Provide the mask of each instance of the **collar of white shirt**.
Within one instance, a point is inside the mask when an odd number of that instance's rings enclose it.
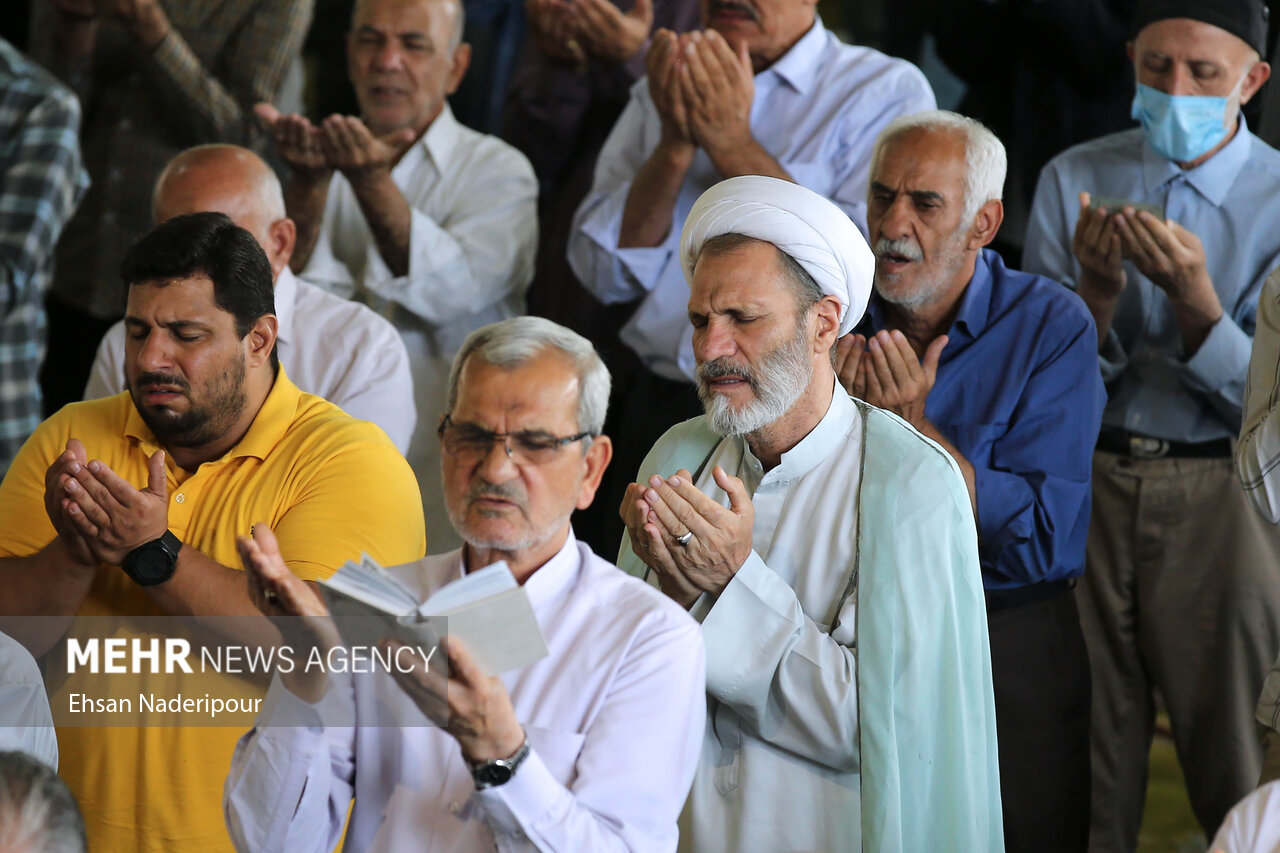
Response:
[[[287,264],[277,278],[274,287],[274,296],[275,314],[278,323],[277,340],[283,344],[291,344],[294,339],[294,326],[293,321],[299,286],[296,278]]]
[[[815,15],[814,24],[788,51],[771,66],[758,76],[773,73],[802,95],[806,94],[813,85],[819,69],[820,59],[827,42],[827,32],[819,17]]]
[[[786,482],[801,477],[829,458],[832,454],[844,449],[844,440],[855,421],[856,409],[852,400],[840,387],[834,387],[832,400],[826,413],[814,429],[792,448],[782,454],[780,464],[765,474],[760,482]],[[759,471],[760,463],[751,450],[745,439],[741,439],[744,449],[744,456],[752,467]]]
[[[532,605],[536,610],[557,597],[575,582],[582,562],[576,539],[571,528],[562,547],[555,555],[535,571],[523,584]],[[459,548],[451,562],[453,567],[451,579],[461,578],[463,571],[463,550]]]
[[[426,131],[393,168],[394,173],[412,173],[420,162],[429,162],[436,170],[438,174],[448,173],[448,162],[461,136],[461,126],[452,113],[450,106],[446,103],[439,114],[428,127]]]

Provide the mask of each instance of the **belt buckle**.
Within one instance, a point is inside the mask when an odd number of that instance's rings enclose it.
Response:
[[[1157,459],[1165,457],[1169,452],[1171,443],[1162,439],[1144,436],[1130,435],[1129,440],[1129,450],[1132,457],[1142,459]]]

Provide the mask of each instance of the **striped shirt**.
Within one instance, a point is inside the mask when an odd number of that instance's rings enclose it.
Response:
[[[59,247],[52,292],[61,302],[103,321],[123,315],[124,295],[117,267],[130,242],[151,226],[151,198],[154,181],[168,161],[179,152],[199,144],[222,142],[244,145],[262,153],[270,139],[252,116],[252,106],[259,101],[274,102],[290,64],[298,54],[310,22],[314,0],[159,0],[171,29],[154,51],[147,55],[122,26],[103,19],[92,57],[82,61],[68,60],[55,49],[53,4],[39,3],[32,9],[31,54],[75,89],[84,107],[84,158],[95,183]]]
[[[4,474],[20,446],[40,422],[41,402],[37,374],[43,355],[46,323],[42,300],[52,270],[53,250],[64,224],[74,211],[89,183],[82,165],[77,137],[81,112],[75,95],[0,37],[0,477]]]

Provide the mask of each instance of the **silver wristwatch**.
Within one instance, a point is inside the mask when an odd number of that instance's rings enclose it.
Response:
[[[475,763],[468,762],[472,774],[476,789],[481,790],[505,784],[514,776],[520,765],[530,753],[531,749],[528,739],[527,734],[518,749],[508,758]]]

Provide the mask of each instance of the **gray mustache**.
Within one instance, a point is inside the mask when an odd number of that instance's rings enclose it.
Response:
[[[898,255],[912,261],[922,260],[922,251],[915,241],[908,238],[903,238],[895,240],[890,240],[886,238],[881,238],[874,244],[873,251],[877,258],[881,258],[887,255]]]

